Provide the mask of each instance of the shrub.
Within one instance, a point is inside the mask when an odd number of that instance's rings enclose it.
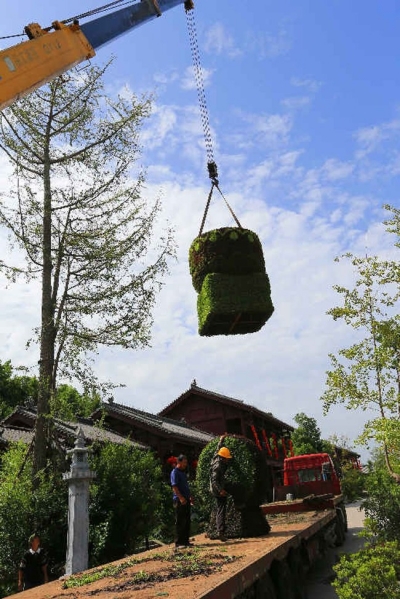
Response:
[[[378,463],[366,477],[366,489],[367,497],[363,503],[366,515],[371,521],[374,532],[381,538],[385,540],[400,540],[400,486],[390,475],[385,468]]]
[[[333,568],[337,576],[333,584],[339,599],[400,599],[400,548],[397,542],[388,542],[368,547],[354,554],[343,554],[338,564]]]
[[[162,478],[161,465],[152,453],[134,448],[130,444],[120,445],[108,443],[101,446],[91,459],[91,468],[97,472],[97,477],[91,487],[91,502],[89,506],[90,519],[91,561],[92,566],[115,560],[132,553],[151,535],[154,529],[160,530],[159,511],[165,497],[165,485]],[[172,518],[172,500],[171,502],[171,520]]]
[[[342,492],[347,502],[352,502],[362,497],[364,493],[366,483],[365,476],[362,471],[356,468],[351,464],[344,463],[341,468],[342,474],[341,484]]]

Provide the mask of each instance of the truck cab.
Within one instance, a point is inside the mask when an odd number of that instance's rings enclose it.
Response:
[[[307,454],[284,459],[283,480],[283,485],[275,486],[275,500],[280,501],[285,500],[288,494],[294,499],[304,498],[310,495],[324,495],[328,494],[337,495],[341,495],[341,488],[340,481],[331,457],[326,453],[319,453],[315,454]]]

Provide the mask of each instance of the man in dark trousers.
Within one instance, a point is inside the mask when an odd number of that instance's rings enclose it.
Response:
[[[228,486],[225,480],[225,474],[230,462],[232,458],[231,452],[227,447],[223,446],[225,436],[222,436],[217,447],[217,450],[212,459],[211,466],[210,487],[212,493],[216,499],[216,525],[218,537],[223,542],[227,540],[225,536],[225,524],[226,508],[228,491],[226,487]]]
[[[180,455],[177,459],[177,464],[171,473],[171,485],[173,492],[173,500],[175,511],[175,517],[176,531],[175,544],[176,548],[182,548],[191,546],[190,539],[191,508],[192,500],[187,479],[186,472],[188,461],[186,456]]]
[[[19,567],[18,582],[18,590],[20,591],[33,588],[48,582],[47,561],[47,556],[44,550],[40,546],[40,539],[39,535],[35,533],[29,539],[30,548],[23,556]]]

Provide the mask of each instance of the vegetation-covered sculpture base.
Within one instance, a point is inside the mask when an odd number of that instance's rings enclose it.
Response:
[[[270,287],[268,275],[264,273],[257,273],[249,275],[229,275],[213,273],[206,276],[197,300],[197,306],[199,326],[199,334],[203,336],[243,334],[259,331],[273,313],[274,309],[270,295]]]

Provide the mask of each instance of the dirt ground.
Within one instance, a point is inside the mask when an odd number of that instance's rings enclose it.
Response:
[[[65,582],[69,581],[58,580],[13,596],[14,599],[56,599],[60,598],[71,599],[152,599],[160,597],[169,597],[169,599],[198,599],[209,590],[213,589],[259,557],[279,548],[300,531],[310,526],[318,518],[314,512],[301,517],[292,516],[289,523],[272,523],[272,530],[270,534],[260,538],[230,540],[225,543],[210,540],[203,535],[195,536],[195,547],[185,550],[177,551],[170,545],[115,562],[106,566],[114,570],[111,575],[79,587],[63,588]],[[104,570],[105,566],[83,573],[84,577],[96,571]]]

